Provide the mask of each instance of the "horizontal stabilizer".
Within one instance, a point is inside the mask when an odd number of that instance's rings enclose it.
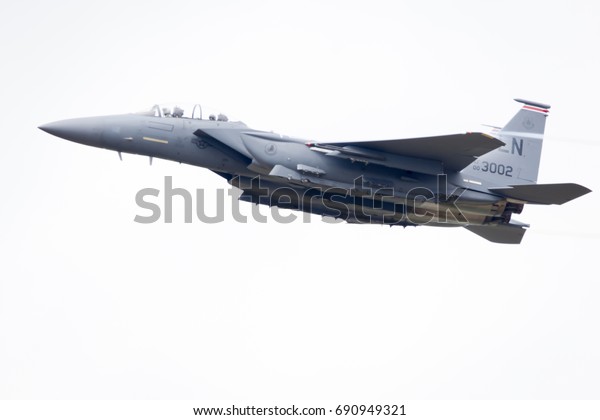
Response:
[[[490,191],[503,195],[509,198],[534,204],[543,204],[547,205],[554,204],[560,205],[591,192],[591,190],[583,186],[572,183],[565,183],[563,184],[537,184],[517,185],[509,187],[490,188]]]
[[[470,225],[464,227],[468,230],[491,242],[505,244],[519,244],[521,241],[526,231],[525,227],[528,225],[514,224],[485,225]]]
[[[318,143],[319,147],[351,147],[365,149],[364,152],[380,152],[409,157],[439,161],[443,163],[446,170],[460,171],[481,156],[489,152],[505,145],[505,143],[495,138],[482,133],[467,133],[430,137],[390,140],[335,143]]]

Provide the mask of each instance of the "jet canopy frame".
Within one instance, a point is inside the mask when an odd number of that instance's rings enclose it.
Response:
[[[203,109],[201,105],[197,103],[193,104],[175,103],[164,103],[162,104],[154,104],[149,110],[140,112],[138,114],[146,115],[161,118],[182,118],[200,120],[211,120],[224,122],[229,121],[228,117],[224,114],[220,112],[214,112],[211,110],[203,113]]]

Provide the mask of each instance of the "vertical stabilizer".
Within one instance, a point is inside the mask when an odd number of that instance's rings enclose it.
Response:
[[[521,103],[523,107],[517,113],[495,136],[507,145],[482,156],[470,166],[463,171],[464,175],[481,179],[487,184],[500,186],[509,185],[536,184],[538,175],[546,120],[551,106],[545,104],[519,99],[514,100]]]

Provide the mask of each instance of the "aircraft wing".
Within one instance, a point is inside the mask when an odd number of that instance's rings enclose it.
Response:
[[[335,143],[318,143],[313,145],[317,147],[324,146],[334,147],[344,154],[343,147],[350,147],[354,149],[363,149],[366,153],[373,152],[381,152],[390,154],[423,159],[441,161],[447,170],[460,171],[481,156],[506,144],[501,141],[483,133],[468,133],[429,137],[374,141],[366,141]]]

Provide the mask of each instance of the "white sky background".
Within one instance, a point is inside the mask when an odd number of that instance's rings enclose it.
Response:
[[[600,6],[590,1],[317,2],[147,1],[27,1],[2,3],[0,18],[2,152],[0,158],[2,201],[0,208],[0,398],[339,399],[555,399],[600,398],[600,311],[597,266],[600,232],[597,222],[599,199],[596,192],[563,206],[529,207],[515,219],[532,224],[521,246],[493,245],[463,229],[395,228],[322,223],[316,216],[311,224],[235,223],[230,215],[221,225],[185,224],[180,210],[174,223],[136,224],[135,192],[144,187],[163,188],[164,176],[172,176],[176,186],[193,190],[203,188],[209,198],[227,183],[207,170],[158,160],[150,167],[146,158],[93,149],[52,137],[35,127],[59,119],[136,111],[162,101],[195,101],[234,113],[250,126],[317,140],[385,139],[480,130],[480,123],[504,125],[520,107],[511,98],[520,97],[553,104],[547,126],[539,182],[577,182],[599,192],[597,118],[600,65]]]

